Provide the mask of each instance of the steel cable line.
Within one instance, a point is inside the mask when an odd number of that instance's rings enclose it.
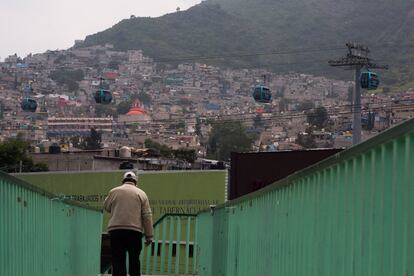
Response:
[[[256,113],[240,113],[242,114],[222,115],[214,115],[207,117],[202,117],[203,120],[208,120],[218,122],[224,122],[228,121],[230,122],[234,121],[251,122],[255,120]],[[303,111],[287,114],[274,114],[270,116],[261,117],[261,120],[289,119],[299,118],[309,116],[306,112],[316,108],[311,108],[309,109],[304,109]],[[368,107],[366,110],[374,111],[383,110],[391,108],[406,107],[411,107],[414,105],[401,104],[397,104],[389,107],[379,106]],[[349,110],[351,111],[330,111],[326,113],[329,115],[342,115],[353,114],[357,111]],[[154,120],[151,122],[157,124],[168,123],[174,123],[179,122],[175,119],[168,119],[164,120],[160,119],[161,120]],[[194,122],[195,118],[183,118],[178,120],[180,121],[189,122],[195,124]],[[395,101],[390,101],[388,102],[375,103],[375,105],[382,105],[386,103],[391,103]],[[357,105],[342,105],[345,107],[353,107]],[[408,102],[412,102],[412,100],[405,100]],[[223,118],[223,116],[228,117],[230,118]],[[362,108],[366,105],[361,105]],[[364,109],[360,110],[364,112]],[[237,116],[243,116],[238,118]],[[139,123],[136,120],[135,123]]]
[[[246,53],[242,53],[223,55],[199,56],[192,56],[172,58],[164,58],[154,59],[154,62],[159,63],[163,63],[181,61],[203,60],[216,59],[230,59],[234,58],[253,57],[259,56],[278,55],[292,55],[312,53],[321,52],[332,51],[345,50],[347,47],[340,47],[336,47],[326,48],[302,49],[291,50],[275,51],[268,52]]]
[[[249,113],[250,117],[246,117],[238,118],[234,116],[235,117],[229,118],[220,118],[219,116],[212,118],[206,119],[214,122],[225,122],[229,121],[230,122],[234,121],[249,122],[253,122],[255,119],[255,114],[253,113]],[[286,114],[282,114],[263,117],[261,117],[261,120],[268,120],[284,119],[282,120],[291,119],[305,117],[306,117],[310,114],[303,113],[301,112],[302,113]],[[327,112],[327,115],[340,115],[353,114],[357,112],[355,111],[336,111],[334,112]],[[382,107],[373,107],[368,110],[369,111],[379,111],[385,109]],[[153,121],[153,123],[173,123],[177,122],[176,120],[172,121],[168,121],[168,122],[159,120],[161,121]],[[191,125],[195,125],[195,124],[192,119]],[[184,119],[180,121],[186,121],[185,119]],[[402,107],[406,107],[406,105],[404,106],[400,106]],[[187,119],[187,122],[189,120],[191,119]]]
[[[154,63],[164,63],[182,61],[210,60],[215,59],[228,59],[248,57],[262,56],[283,55],[294,55],[314,53],[332,51],[347,50],[347,48],[342,46],[335,45],[330,47],[299,49],[290,50],[288,49],[276,51],[263,52],[249,53],[232,53],[225,55],[212,55],[208,56],[198,55],[191,56],[173,57],[166,57],[154,58]],[[370,46],[371,49],[408,48],[414,48],[414,45],[383,44],[379,46]]]
[[[250,117],[258,114],[256,113],[237,113],[235,114],[225,114],[219,115],[201,116],[197,116],[201,119],[206,120],[214,120],[219,119],[223,117],[245,117],[243,116]],[[166,122],[174,123],[180,121],[194,121],[196,118],[182,118],[178,119],[157,119],[151,121],[157,123],[168,123]],[[382,105],[396,102],[391,100],[389,101],[384,101],[373,103],[368,103],[362,104],[359,106],[363,107],[366,105]],[[414,104],[413,100],[399,100],[400,105],[394,105],[391,107],[400,107],[398,106],[404,107],[411,105],[403,104],[402,103],[406,102]],[[356,106],[352,104],[345,105],[338,105],[331,107],[325,107],[326,109],[338,107],[341,108],[352,108]],[[314,106],[313,108],[309,108],[303,109],[296,114],[302,114],[309,111],[316,109]],[[274,115],[266,117],[266,118],[274,116],[280,116],[280,113],[270,113]],[[129,123],[138,123],[141,121],[132,121]],[[305,117],[308,114],[304,114]],[[385,108],[384,106],[380,108]]]
[[[286,115],[282,114],[278,116],[266,117],[262,117],[261,120],[262,122],[265,121],[286,120],[289,120],[306,117],[310,114],[305,114],[299,113],[301,114],[292,114]],[[254,122],[254,118],[243,118],[241,119],[235,118],[233,119],[218,119],[213,122],[214,123],[218,123],[237,122],[245,122],[245,123],[249,122]],[[328,117],[329,116],[336,115],[340,117],[342,116],[349,115],[356,113],[355,111],[342,111],[340,112],[327,112]],[[382,108],[373,108],[369,110],[372,111],[377,111],[381,109]],[[352,118],[349,119],[352,120]]]
[[[269,117],[261,118],[261,122],[277,122],[277,120],[282,121],[283,121],[302,118],[308,116],[308,114],[293,114],[291,115],[284,115],[286,116],[281,115],[276,117]],[[234,118],[236,119],[221,119],[223,120],[218,119],[213,122],[213,123],[217,123],[224,124],[234,122],[248,123],[252,123],[254,122],[254,118],[248,118],[240,119]],[[339,117],[342,117],[346,115],[351,115],[355,113],[355,111],[343,111],[345,112],[329,113],[328,111],[327,115],[330,116],[335,115]],[[373,109],[369,111],[376,111],[379,109]],[[349,118],[349,122],[352,122],[352,118]]]

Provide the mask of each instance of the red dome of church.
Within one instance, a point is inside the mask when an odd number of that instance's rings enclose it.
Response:
[[[142,108],[138,107],[132,107],[126,115],[142,115],[146,114],[144,110]]]
[[[139,106],[141,106],[141,102],[139,100],[135,100],[132,104],[132,106],[129,111],[126,115],[145,115],[146,113],[144,109]]]

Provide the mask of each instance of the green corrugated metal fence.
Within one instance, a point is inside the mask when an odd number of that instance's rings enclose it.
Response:
[[[288,276],[298,275],[339,276],[344,275],[379,276],[414,275],[414,120],[410,120],[376,137],[353,148],[338,154],[255,193],[217,207],[213,212],[203,212],[198,215],[198,275],[226,276],[261,275]]]
[[[62,201],[50,194],[32,186],[16,178],[0,172],[0,275],[19,276],[33,275],[52,276],[86,276],[99,275],[100,265],[100,252],[102,216],[102,212],[88,208],[84,208],[77,204],[66,201]]]

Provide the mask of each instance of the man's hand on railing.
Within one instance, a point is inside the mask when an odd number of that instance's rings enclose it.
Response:
[[[151,237],[146,237],[145,240],[145,246],[149,246],[153,241],[153,238]]]

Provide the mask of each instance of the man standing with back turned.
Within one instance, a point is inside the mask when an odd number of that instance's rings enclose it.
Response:
[[[140,276],[140,264],[139,257],[142,247],[142,238],[145,234],[145,244],[150,245],[153,237],[152,214],[150,207],[148,198],[145,192],[137,187],[137,177],[134,172],[126,172],[123,178],[122,185],[115,188],[110,191],[104,203],[104,209],[111,214],[107,229],[110,235],[112,259],[112,276],[126,276],[126,252],[128,252],[129,258],[129,272],[130,276]]]

